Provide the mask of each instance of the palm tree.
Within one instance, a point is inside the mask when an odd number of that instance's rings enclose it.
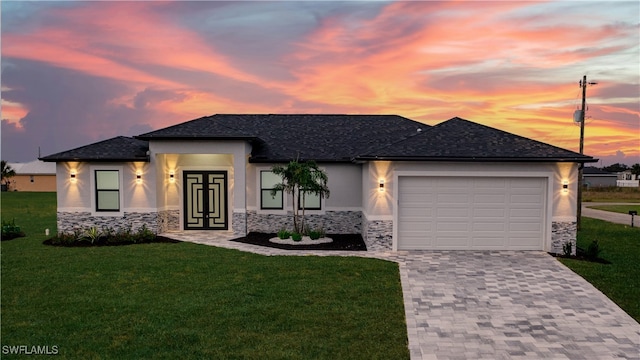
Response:
[[[16,174],[13,168],[9,165],[7,161],[3,160],[0,161],[1,167],[1,182],[8,187],[9,185],[9,179],[14,176],[16,175]]]
[[[291,194],[293,201],[293,210],[294,230],[298,233],[303,233],[305,229],[305,209],[303,205],[301,221],[299,225],[299,197],[302,196],[302,204],[304,204],[305,194],[314,194],[323,197],[329,197],[330,193],[327,183],[328,178],[326,174],[323,170],[319,169],[316,163],[312,161],[301,163],[297,161],[291,161],[285,166],[277,165],[273,166],[271,170],[273,173],[282,177],[282,183],[276,184],[270,193],[274,197],[279,190]]]

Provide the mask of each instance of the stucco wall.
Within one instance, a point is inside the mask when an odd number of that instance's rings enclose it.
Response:
[[[93,205],[95,187],[93,176],[94,170],[105,169],[118,169],[121,173],[121,212],[133,211],[152,212],[156,211],[155,195],[156,191],[156,177],[155,172],[151,170],[149,163],[141,162],[116,163],[60,162],[56,166],[57,202],[59,211],[75,211],[94,212]],[[141,175],[141,182],[138,184],[136,176],[139,171]],[[76,175],[74,182],[70,177],[73,171]]]
[[[17,191],[40,192],[52,192],[56,191],[56,178],[55,174],[48,175],[38,174],[31,175],[29,174],[22,174],[20,175],[16,175],[10,178],[10,184],[9,191]]]
[[[319,167],[327,173],[328,179],[327,184],[330,190],[330,197],[322,200],[322,206],[323,210],[346,210],[359,211],[362,205],[361,179],[362,175],[362,166],[353,164],[319,164]],[[259,210],[260,206],[259,190],[260,184],[260,171],[265,170],[270,170],[273,164],[258,164],[247,164],[247,208],[253,210]],[[286,196],[285,210],[291,209],[292,205],[292,200],[290,196]]]

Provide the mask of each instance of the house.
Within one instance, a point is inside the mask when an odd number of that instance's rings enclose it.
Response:
[[[15,175],[9,179],[10,183],[9,190],[14,191],[52,192],[56,192],[56,164],[48,163],[36,160],[26,163],[9,163],[8,165],[15,171]]]
[[[58,231],[65,232],[86,226],[137,227],[143,224],[157,232],[200,230],[232,232],[239,236],[251,231],[272,232],[291,225],[291,199],[284,193],[271,198],[270,190],[279,180],[269,171],[273,164],[299,160],[315,160],[327,174],[331,196],[325,199],[307,195],[304,205],[310,227],[323,227],[328,233],[361,233],[369,249],[492,249],[562,251],[562,245],[576,239],[576,203],[578,166],[597,159],[455,117],[432,127],[397,115],[244,115],[220,114],[200,118],[130,138],[122,136],[44,157],[43,161],[56,162],[57,174]]]
[[[617,175],[617,186],[620,187],[640,187],[640,175],[632,174],[634,173],[630,170],[624,170],[626,171],[619,172]]]
[[[618,186],[616,182],[618,178],[618,174],[611,173],[595,167],[583,167],[583,182],[584,186],[588,188],[595,187],[613,187]]]

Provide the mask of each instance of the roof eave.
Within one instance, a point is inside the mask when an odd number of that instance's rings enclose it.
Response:
[[[293,158],[259,158],[249,157],[249,163],[288,163],[297,159]],[[311,161],[315,162],[319,164],[324,163],[351,163],[353,162],[351,158],[339,159],[319,159],[299,158],[298,161]]]
[[[150,162],[150,157],[125,158],[90,158],[68,157],[64,157],[50,158],[44,157],[46,158],[39,158],[39,160],[46,162]]]
[[[589,157],[587,158],[570,158],[546,157],[542,158],[536,157],[523,157],[519,158],[507,157],[438,157],[423,157],[401,156],[359,156],[352,159],[354,162],[361,161],[418,161],[439,162],[443,161],[468,162],[561,162],[588,163],[597,162],[600,160]]]
[[[248,141],[259,140],[259,138],[254,136],[184,136],[134,136],[135,139],[148,141],[155,140],[237,140]]]

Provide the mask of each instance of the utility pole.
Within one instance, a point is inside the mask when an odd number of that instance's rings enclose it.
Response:
[[[584,132],[586,108],[585,109],[586,101],[586,89],[587,85],[596,85],[596,82],[587,82],[587,78],[585,74],[579,84],[582,89],[582,98],[580,120],[580,137],[579,150],[580,154],[584,154]],[[583,184],[583,173],[584,163],[579,165],[578,182],[577,207],[577,230],[580,230],[581,226],[581,216]]]

